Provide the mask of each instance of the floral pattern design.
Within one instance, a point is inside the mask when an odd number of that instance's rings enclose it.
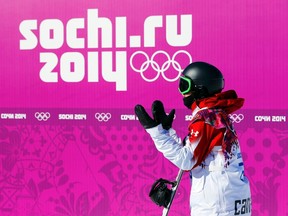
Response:
[[[0,129],[0,215],[56,216],[88,216],[101,215],[105,216],[128,215],[147,215],[152,216],[161,215],[162,209],[154,204],[148,196],[152,183],[160,177],[173,180],[179,171],[159,153],[147,134],[140,125],[123,125],[122,127],[97,125],[92,126],[66,125],[27,125],[23,124],[7,125],[1,124]],[[259,129],[249,128],[244,125],[238,131],[238,136],[240,141],[247,174],[252,188],[253,215],[285,215],[284,208],[286,199],[281,199],[281,193],[285,194],[285,181],[287,174],[286,168],[288,149],[288,130],[280,128],[265,128]],[[182,216],[189,214],[189,194],[190,182],[188,173],[182,181],[178,192],[171,208],[171,215]],[[184,126],[180,130],[187,131]]]

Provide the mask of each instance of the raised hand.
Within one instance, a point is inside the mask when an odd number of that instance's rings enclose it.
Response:
[[[144,128],[147,129],[152,128],[160,124],[161,123],[159,123],[150,117],[143,106],[138,104],[139,105],[136,105],[134,109],[135,113],[139,120],[139,121]]]
[[[169,129],[172,127],[173,119],[174,119],[175,109],[172,109],[168,115],[166,114],[163,103],[161,101],[157,100],[153,102],[152,106],[152,110],[153,116],[155,121],[159,124],[161,123],[164,129],[168,130]]]

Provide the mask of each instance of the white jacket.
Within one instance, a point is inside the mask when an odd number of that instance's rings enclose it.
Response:
[[[172,128],[167,131],[163,129],[162,125],[157,126],[146,130],[150,135],[153,140],[158,151],[162,152],[165,157],[182,170],[190,171],[192,185],[191,186],[190,201],[191,215],[196,216],[228,216],[236,215],[247,216],[251,215],[251,199],[249,183],[248,179],[244,176],[244,167],[240,149],[239,146],[231,151],[228,159],[224,157],[221,145],[215,146],[202,163],[198,166],[193,168],[196,162],[194,155],[194,151],[199,143],[201,139],[189,139],[188,136],[184,139],[186,144],[184,147],[181,140]],[[201,135],[201,130],[191,132],[192,135]],[[213,126],[207,125],[204,127],[211,127]],[[226,165],[228,160],[229,166]]]

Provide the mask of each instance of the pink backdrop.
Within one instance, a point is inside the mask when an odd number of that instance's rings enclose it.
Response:
[[[159,178],[174,179],[178,170],[158,153],[150,139],[135,117],[133,109],[139,102],[149,109],[155,99],[162,100],[167,110],[176,109],[174,127],[182,137],[186,134],[190,112],[182,105],[182,98],[177,89],[179,72],[191,61],[206,61],[218,67],[225,76],[225,90],[235,89],[240,97],[246,98],[243,109],[231,116],[239,135],[248,177],[251,182],[253,206],[253,215],[288,215],[287,204],[287,157],[288,153],[287,100],[287,64],[288,31],[286,27],[288,3],[283,0],[273,2],[266,0],[260,2],[242,1],[187,1],[183,0],[159,2],[151,1],[91,1],[69,0],[47,1],[26,0],[5,1],[1,0],[0,67],[0,215],[112,215],[161,215],[162,210],[150,201],[148,195],[152,183]],[[187,172],[172,207],[172,215],[189,215],[189,178]]]

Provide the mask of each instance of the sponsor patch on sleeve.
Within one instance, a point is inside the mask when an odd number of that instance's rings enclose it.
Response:
[[[196,123],[192,125],[191,124],[190,129],[189,138],[190,142],[197,140],[202,136],[203,125],[200,123]]]

